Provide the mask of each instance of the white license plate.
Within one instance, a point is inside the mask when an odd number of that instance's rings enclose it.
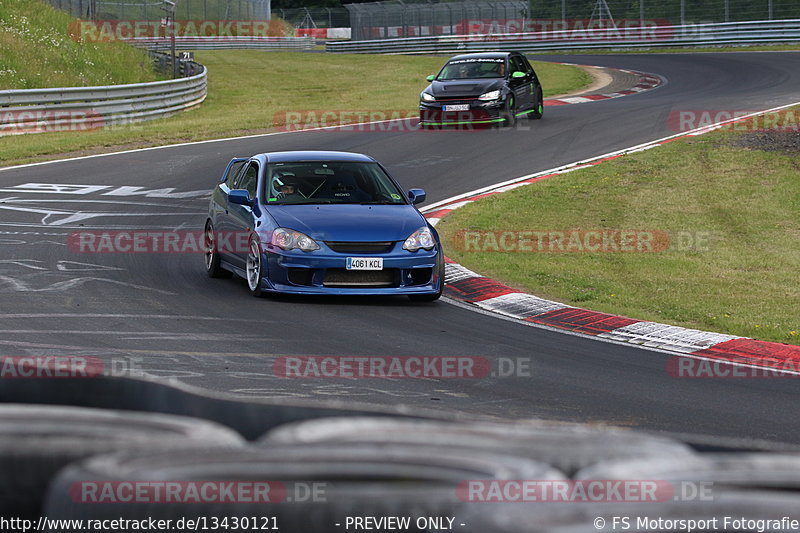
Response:
[[[471,108],[469,104],[459,104],[457,105],[443,105],[444,111],[467,111]]]
[[[346,270],[383,270],[383,258],[370,258],[348,257],[346,260]]]

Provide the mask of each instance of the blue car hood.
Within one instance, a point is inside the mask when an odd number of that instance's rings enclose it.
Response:
[[[363,242],[403,241],[419,228],[426,226],[426,221],[412,205],[326,205],[301,205],[269,206],[269,212],[279,226],[302,232],[316,240],[324,241]]]

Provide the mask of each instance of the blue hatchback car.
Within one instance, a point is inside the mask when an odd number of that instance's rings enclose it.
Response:
[[[204,236],[206,248],[205,265],[210,277],[230,277],[232,272],[245,279],[252,294],[259,296],[270,293],[361,295],[408,295],[412,300],[431,301],[441,297],[444,283],[444,258],[438,234],[414,206],[427,196],[421,188],[403,191],[378,162],[366,155],[342,152],[314,151],[265,153],[231,160],[212,195]]]

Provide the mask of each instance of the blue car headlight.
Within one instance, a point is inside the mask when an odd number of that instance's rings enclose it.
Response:
[[[420,249],[431,250],[435,245],[435,240],[432,232],[427,226],[419,229],[406,239],[402,247],[403,249],[414,252]]]
[[[299,249],[306,252],[317,250],[321,247],[311,238],[303,233],[293,230],[285,228],[277,228],[272,234],[271,243],[276,246],[284,250]]]

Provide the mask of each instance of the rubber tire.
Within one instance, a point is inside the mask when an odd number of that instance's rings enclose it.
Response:
[[[445,272],[444,261],[442,260],[439,267],[439,276],[441,281],[438,293],[428,294],[414,294],[408,296],[411,301],[416,302],[432,302],[440,299],[443,293],[444,286]]]
[[[649,459],[638,458],[634,459],[609,461],[597,464],[577,472],[575,479],[655,479],[669,481],[678,481],[713,482],[715,487],[724,485],[742,488],[800,490],[800,456],[787,454],[770,453],[718,452],[701,454],[693,458],[664,457]]]
[[[537,120],[542,118],[544,109],[542,97],[540,95],[537,106],[537,110],[527,114],[527,117],[531,120]]]
[[[29,519],[40,514],[47,486],[58,471],[70,463],[93,455],[122,450],[151,450],[199,447],[242,447],[245,441],[236,431],[213,422],[182,416],[80,407],[47,405],[1,404],[0,412],[0,516],[13,516]]]
[[[610,460],[626,458],[656,458],[668,456],[674,460],[687,462],[695,456],[690,447],[676,440],[646,433],[562,423],[530,422],[514,424],[483,423],[479,425],[431,420],[398,419],[382,417],[331,417],[283,425],[267,433],[258,440],[264,444],[317,443],[348,445],[352,443],[369,443],[376,444],[395,443],[435,445],[454,450],[494,451],[547,463],[569,475],[586,467]]]
[[[207,220],[204,232],[204,244],[206,251],[204,255],[207,275],[212,278],[228,278],[232,277],[233,273],[225,269],[221,265],[221,260],[219,254],[216,250],[216,241],[214,237],[214,229],[211,221]]]
[[[263,251],[258,240],[251,237],[248,246],[248,252],[246,268],[245,272],[246,276],[246,281],[251,294],[255,297],[259,298],[263,297],[267,294],[263,289],[262,273],[263,269]],[[252,271],[257,268],[257,272]]]
[[[196,450],[155,454],[131,453],[108,455],[89,459],[64,469],[50,487],[45,508],[46,517],[62,519],[150,518],[159,519],[205,516],[231,517],[275,516],[281,530],[308,533],[340,531],[332,526],[347,516],[452,516],[465,506],[454,488],[461,482],[472,479],[513,479],[566,480],[565,476],[548,465],[508,456],[471,450],[467,453],[436,447],[397,445],[357,445],[332,447],[328,445],[298,445],[241,448],[234,453]],[[227,482],[263,480],[280,480],[291,496],[294,482],[317,482],[325,484],[324,501],[301,501],[296,498],[279,502],[231,501],[209,503],[183,502],[146,502],[121,505],[80,502],[69,496],[69,487],[80,486],[81,482],[118,482],[127,480],[145,480],[194,481],[223,480]],[[402,531],[420,531],[414,527]]]
[[[515,127],[517,120],[516,114],[517,110],[515,104],[515,98],[512,92],[508,96],[506,100],[506,108],[503,114],[505,119],[504,125],[507,127]]]

